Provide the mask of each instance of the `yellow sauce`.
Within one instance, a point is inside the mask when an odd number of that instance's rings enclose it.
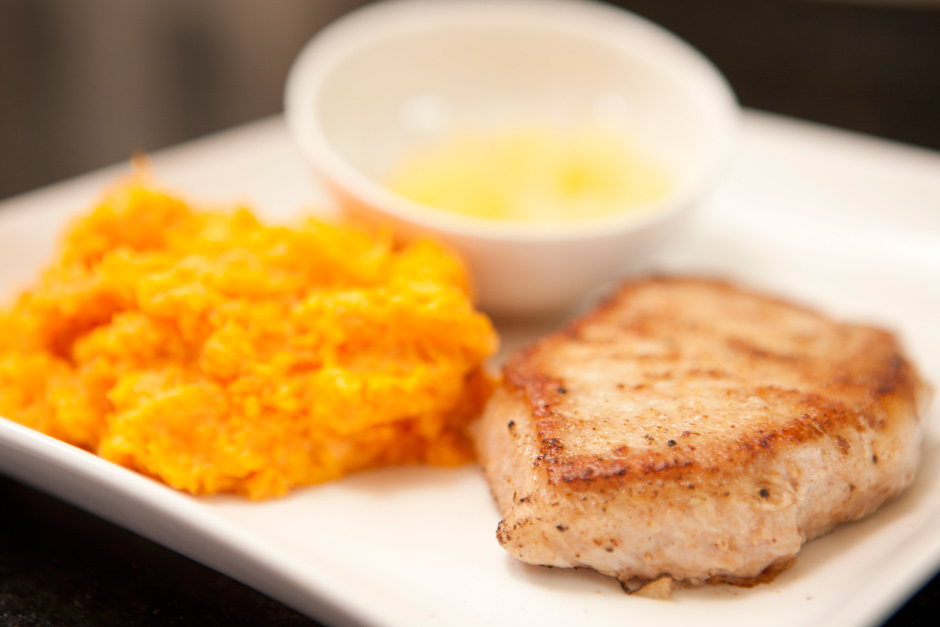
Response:
[[[665,170],[631,144],[623,134],[593,126],[566,130],[540,127],[519,128],[502,131],[457,135],[410,155],[394,168],[386,181],[390,189],[415,201],[455,213],[497,220],[555,222],[593,218],[640,206],[655,200],[668,192],[669,181]]]

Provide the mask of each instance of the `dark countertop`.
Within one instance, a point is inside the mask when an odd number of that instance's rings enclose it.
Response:
[[[3,515],[0,519],[0,625],[11,627],[80,626],[137,626],[192,625],[238,627],[273,625],[288,627],[314,627],[319,624],[254,590],[163,547],[11,479],[0,477],[0,501],[3,505]]]
[[[670,28],[705,52],[725,72],[743,104],[940,150],[940,4],[813,2],[802,0],[640,0],[619,3]],[[142,538],[12,480],[0,476],[0,624],[13,626],[106,625],[302,626],[318,624],[251,589]],[[36,146],[59,101],[49,105],[44,83],[24,70],[19,74],[8,47],[35,37],[51,2],[8,4],[3,14],[30,18],[21,25],[28,36],[13,38],[16,22],[0,19],[0,75],[0,198],[125,158],[129,148],[120,144],[82,162],[37,158],[33,168],[27,154],[49,155],[55,146]],[[186,128],[134,147],[149,150],[276,111],[279,94],[260,100],[256,109],[212,116],[209,97],[187,106],[199,114]],[[940,577],[936,577],[886,624],[891,625],[935,625],[940,611]],[[359,2],[329,2],[335,12],[346,10]],[[189,41],[192,54],[199,56],[201,48]]]

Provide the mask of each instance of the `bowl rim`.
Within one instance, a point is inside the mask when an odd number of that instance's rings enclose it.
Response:
[[[302,49],[289,71],[284,92],[284,111],[288,129],[304,154],[327,181],[355,200],[387,216],[390,220],[453,236],[512,241],[530,241],[590,239],[636,230],[691,209],[695,198],[714,187],[735,156],[740,130],[740,106],[727,80],[709,59],[683,39],[653,22],[627,10],[589,0],[381,0],[349,12],[320,31]],[[696,99],[707,125],[706,156],[684,183],[674,186],[665,195],[653,201],[601,216],[569,221],[525,221],[497,220],[445,211],[408,198],[392,191],[348,162],[333,145],[321,125],[314,103],[325,80],[337,63],[365,46],[407,34],[450,25],[487,27],[496,25],[546,30],[559,35],[603,45],[617,52],[636,54],[638,38],[665,55],[651,61],[675,80],[684,79],[707,96]]]

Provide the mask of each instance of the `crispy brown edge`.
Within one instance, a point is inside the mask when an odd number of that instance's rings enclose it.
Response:
[[[539,363],[541,354],[559,343],[578,339],[586,327],[600,322],[628,299],[631,292],[654,283],[680,283],[708,285],[730,292],[750,294],[765,301],[825,318],[837,326],[842,324],[825,317],[816,310],[794,304],[776,297],[737,287],[724,280],[659,276],[627,282],[591,312],[573,321],[563,329],[513,354],[504,367],[503,385],[527,404],[534,418],[539,451],[533,465],[545,467],[551,482],[580,483],[600,487],[630,477],[677,479],[701,463],[699,459],[680,448],[667,454],[653,451],[624,458],[603,458],[581,455],[566,456],[560,436],[558,407],[566,394],[563,381],[544,372]],[[759,429],[754,437],[743,436],[731,442],[717,454],[725,465],[747,463],[757,457],[776,454],[778,448],[831,436],[844,428],[852,428],[860,411],[874,430],[885,428],[876,417],[878,406],[899,400],[909,404],[913,413],[917,411],[917,397],[923,386],[910,362],[904,358],[894,335],[884,330],[858,325],[847,325],[874,331],[875,338],[889,346],[883,361],[862,384],[870,393],[860,407],[847,407],[842,403],[814,394],[798,394],[791,400],[798,409],[791,418],[775,428],[765,431]],[[785,390],[770,387],[759,390],[763,394],[794,394]],[[846,386],[846,382],[837,377],[830,382],[834,386]],[[714,473],[719,472],[715,466],[699,469]]]

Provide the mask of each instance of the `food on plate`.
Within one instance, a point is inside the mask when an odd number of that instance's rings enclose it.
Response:
[[[415,153],[398,164],[389,175],[388,187],[402,195],[427,205],[460,214],[498,220],[556,222],[597,217],[639,206],[656,200],[668,191],[669,183],[665,169],[620,133],[598,126],[587,126],[568,129],[533,126],[506,130],[469,132],[453,136]]]
[[[292,227],[264,226],[246,209],[200,213],[179,199],[153,188],[142,174],[110,191],[65,233],[51,266],[0,317],[0,414],[192,493],[230,492],[259,498],[285,494],[289,487],[320,482],[381,465],[412,463],[457,464],[473,458],[465,427],[483,405],[491,387],[481,365],[498,344],[490,321],[471,307],[466,272],[458,260],[428,240],[400,246],[389,235],[309,219]]]
[[[491,399],[476,431],[477,452],[504,518],[498,527],[497,539],[508,552],[527,563],[564,567],[588,567],[619,579],[626,591],[653,581],[643,592],[665,597],[676,583],[728,582],[746,586],[765,581],[789,565],[806,541],[830,531],[835,525],[865,516],[912,483],[919,461],[921,421],[931,393],[890,333],[874,328],[836,322],[814,312],[719,281],[676,277],[630,281],[595,311],[510,357],[504,368],[504,380]]]

